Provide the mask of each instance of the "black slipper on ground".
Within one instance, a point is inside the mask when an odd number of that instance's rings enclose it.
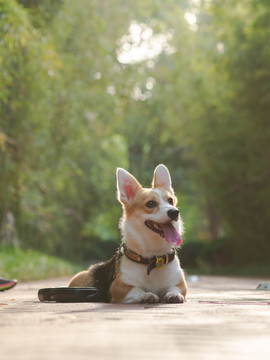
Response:
[[[9,280],[1,278],[0,279],[0,291],[3,291],[8,290],[12,288],[17,284],[17,280]]]

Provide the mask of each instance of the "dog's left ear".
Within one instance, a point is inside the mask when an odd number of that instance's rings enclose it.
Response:
[[[154,178],[153,176],[152,186],[153,188],[160,187],[164,188],[168,191],[172,193],[174,193],[174,191],[172,187],[170,174],[169,171],[165,165],[161,164],[157,166],[154,172]]]
[[[120,202],[124,204],[126,204],[131,200],[133,199],[136,193],[141,187],[141,186],[137,180],[130,173],[125,170],[121,168],[117,168],[117,197]]]

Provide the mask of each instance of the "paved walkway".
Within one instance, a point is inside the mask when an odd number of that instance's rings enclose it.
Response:
[[[67,279],[39,281],[18,284],[14,289],[0,293],[0,360],[48,360],[53,359],[68,360],[72,359],[79,360],[86,359],[105,360],[150,359],[165,360],[199,360],[270,359],[270,291],[255,290],[261,280],[218,277],[200,277],[198,282],[189,282],[188,302],[184,304],[128,305],[118,305],[98,303],[74,303],[70,304],[54,303],[40,303],[37,298],[38,288],[66,285]]]

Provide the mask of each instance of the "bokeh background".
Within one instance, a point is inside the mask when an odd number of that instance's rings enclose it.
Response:
[[[36,250],[48,254],[52,254],[76,263],[86,263],[94,259],[102,260],[111,256],[121,241],[118,226],[122,208],[116,199],[116,185],[115,172],[117,166],[123,167],[133,173],[146,188],[150,185],[155,166],[163,162],[170,170],[186,231],[180,256],[183,267],[209,273],[270,274],[270,25],[270,2],[255,0],[135,0],[60,0],[0,0],[0,237],[1,249],[13,247]]]

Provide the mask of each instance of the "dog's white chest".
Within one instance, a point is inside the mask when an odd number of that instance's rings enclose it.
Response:
[[[175,286],[179,283],[182,277],[182,270],[181,270],[178,258],[176,258],[170,263],[164,266],[160,269],[153,269],[149,275],[147,275],[147,265],[139,264],[135,263],[124,257],[121,262],[121,268],[122,279],[125,283],[134,287],[139,287],[145,291],[149,291],[159,295],[166,292],[168,288]]]

